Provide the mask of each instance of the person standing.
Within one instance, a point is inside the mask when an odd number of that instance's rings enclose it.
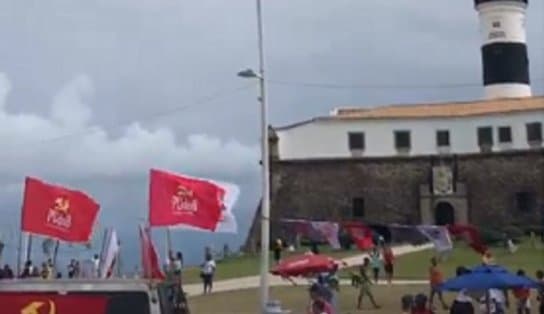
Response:
[[[439,286],[444,282],[444,277],[441,271],[438,266],[438,261],[436,257],[432,257],[431,260],[431,265],[429,269],[430,289],[429,303],[432,308],[434,307],[434,299],[435,295],[437,295],[444,311],[449,309],[443,298],[442,292],[439,290]]]
[[[519,288],[513,289],[513,294],[516,299],[516,310],[517,314],[530,314],[531,310],[530,311],[531,306],[530,299],[530,289],[521,287],[523,288]],[[523,277],[527,276],[523,270],[518,270],[517,275]]]
[[[336,314],[330,303],[329,303],[324,295],[326,293],[321,285],[316,283],[311,286],[309,290],[310,298],[310,303],[307,310],[307,314]]]
[[[367,296],[370,300],[372,304],[375,309],[379,309],[380,307],[376,302],[373,295],[371,291],[371,286],[372,284],[367,272],[369,267],[370,262],[369,258],[364,258],[363,265],[359,269],[360,273],[359,288],[359,293],[357,303],[357,309],[362,309],[362,301],[364,296]]]
[[[14,274],[12,270],[8,264],[5,264],[2,272],[3,276],[2,278],[5,279],[12,279],[14,278]]]
[[[382,266],[382,262],[380,254],[378,248],[374,248],[372,252],[370,254],[370,262],[373,274],[374,280],[376,284],[378,283],[380,270]]]
[[[204,294],[206,294],[211,293],[213,286],[213,279],[215,272],[216,268],[216,264],[214,260],[213,259],[211,254],[207,254],[206,256],[206,260],[202,266],[202,271],[201,275],[202,277],[204,290]]]
[[[99,270],[100,263],[100,259],[98,254],[94,254],[93,257],[92,261],[93,265],[93,276],[94,278],[98,278],[100,277]]]
[[[283,244],[281,239],[279,238],[277,238],[274,244],[273,250],[274,254],[274,259],[276,263],[276,264],[280,262],[281,258],[281,254],[283,249]]]
[[[388,244],[383,245],[383,250],[384,270],[386,275],[386,279],[389,285],[391,285],[393,276],[394,274],[394,256],[393,252],[391,248]]]

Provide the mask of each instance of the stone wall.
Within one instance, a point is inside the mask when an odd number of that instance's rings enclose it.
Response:
[[[450,163],[455,170],[455,181],[465,184],[468,207],[468,218],[470,223],[477,225],[486,225],[498,228],[509,225],[536,225],[541,223],[544,204],[544,149],[531,151],[453,156],[441,160],[436,156],[411,157],[289,161],[271,161],[271,208],[272,238],[280,234],[281,230],[278,220],[282,218],[302,218],[318,220],[343,220],[352,218],[352,199],[356,197],[364,197],[365,207],[365,220],[380,223],[416,224],[421,222],[420,203],[420,185],[431,184],[432,166],[441,162]],[[522,191],[534,192],[536,196],[535,208],[530,212],[523,213],[517,210],[515,194]],[[258,221],[254,221],[248,239],[258,239],[260,230]]]

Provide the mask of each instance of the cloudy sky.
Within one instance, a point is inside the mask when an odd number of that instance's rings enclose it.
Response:
[[[211,243],[219,247],[225,242],[236,248],[243,241],[258,200],[259,123],[256,84],[235,77],[240,69],[257,66],[254,0],[86,0],[5,0],[0,2],[0,211],[0,227],[8,240],[8,251],[14,251],[13,226],[17,225],[24,176],[30,175],[87,190],[102,203],[101,226],[118,226],[124,238],[136,235],[135,223],[145,215],[148,167],[157,167],[235,182],[242,187],[242,195],[235,212],[240,218],[240,236],[195,234],[190,232],[176,232],[176,245],[195,254],[196,247]],[[480,39],[477,16],[471,1],[425,0],[335,0],[264,0],[265,36],[271,120],[274,125],[280,125],[322,114],[339,105],[371,106],[384,104],[473,99],[481,97]],[[538,94],[544,94],[544,2],[532,1],[528,18],[528,42],[534,91]]]

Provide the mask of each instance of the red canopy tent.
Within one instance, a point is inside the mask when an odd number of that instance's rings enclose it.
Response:
[[[317,254],[307,254],[303,255],[299,255],[290,257],[283,260],[270,271],[272,274],[284,277],[305,277],[324,272],[331,272],[337,269],[342,262],[325,255]]]

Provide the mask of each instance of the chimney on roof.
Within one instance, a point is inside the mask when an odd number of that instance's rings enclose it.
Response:
[[[526,35],[525,22],[528,0],[474,0],[476,9],[479,15],[483,40],[483,44],[481,48],[483,68],[483,79],[486,99],[526,97],[531,96],[531,91],[529,73],[529,63],[526,42]]]

